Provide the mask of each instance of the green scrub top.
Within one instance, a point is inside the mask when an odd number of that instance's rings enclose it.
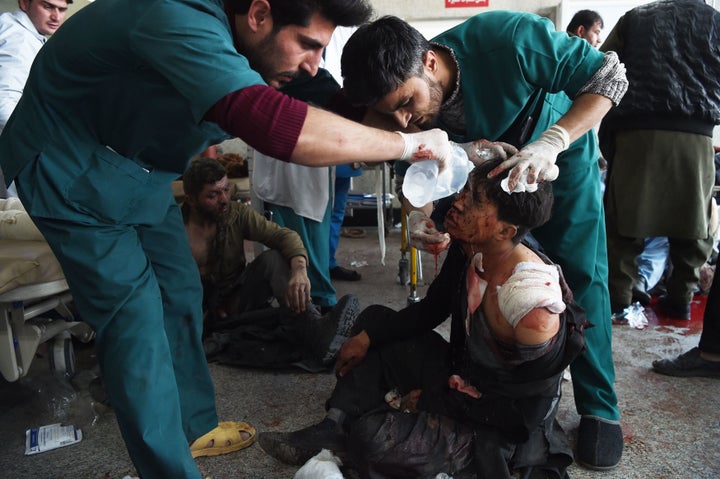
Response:
[[[548,92],[545,103],[530,141],[534,140],[569,110],[571,100],[602,66],[604,54],[594,49],[585,41],[554,30],[551,22],[536,15],[497,11],[481,14],[432,40],[453,49],[460,65],[462,89],[467,130],[464,136],[450,135],[454,141],[468,141],[480,138],[497,139],[511,126],[536,89],[541,88]],[[577,301],[585,310],[594,327],[585,331],[586,351],[572,363],[574,396],[578,413],[617,421],[620,416],[613,387],[614,375],[611,341],[612,336],[609,297],[607,286],[607,255],[598,163],[599,152],[593,131],[589,131],[558,156],[559,178],[552,183],[555,198],[552,219],[531,233],[542,244],[546,254],[560,265]]]
[[[71,182],[98,161],[108,162],[126,173],[136,168],[181,174],[190,158],[208,146],[229,138],[216,124],[203,121],[203,116],[222,96],[251,85],[265,84],[259,74],[251,69],[246,58],[236,52],[222,0],[103,0],[89,5],[71,17],[46,44],[36,58],[22,98],[0,139],[0,164],[9,183],[24,165],[36,159],[52,170],[60,189],[69,189]]]
[[[547,92],[540,117],[529,141],[535,140],[570,109],[573,98],[602,65],[604,55],[593,48],[586,41],[554,30],[554,25],[548,19],[534,14],[503,11],[494,11],[477,15],[457,26],[433,38],[430,42],[452,48],[459,65],[466,126],[465,134],[454,133],[440,120],[438,126],[448,132],[450,139],[460,143],[479,139],[498,140],[511,126],[539,88]],[[591,131],[572,143],[570,148],[557,157],[563,174],[567,169],[585,168],[599,157],[599,149]],[[398,160],[395,164],[396,174],[403,175],[409,165]]]
[[[542,89],[549,93],[545,98],[545,105],[530,140],[534,140],[568,111],[576,94],[602,65],[604,56],[583,40],[554,30],[554,25],[547,19],[534,14],[503,11],[495,11],[477,15],[432,39],[431,42],[446,46],[453,50],[460,66],[466,125],[465,135],[449,134],[452,141],[463,142],[482,138],[496,140],[511,126],[537,89]],[[597,160],[599,154],[592,132],[588,132],[557,158],[559,165],[564,157],[577,155],[573,162],[582,156],[584,165]]]

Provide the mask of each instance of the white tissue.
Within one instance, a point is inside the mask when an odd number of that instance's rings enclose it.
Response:
[[[510,191],[508,186],[509,178],[504,178],[501,182],[501,187],[504,191],[508,193],[525,192],[531,193],[536,191],[538,186],[537,183],[527,183],[528,170],[527,169],[523,171],[520,179],[512,191]]]

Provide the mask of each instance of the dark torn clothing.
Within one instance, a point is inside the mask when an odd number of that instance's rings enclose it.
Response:
[[[339,381],[327,406],[345,411],[351,419],[351,434],[365,477],[432,477],[441,472],[460,477],[508,478],[514,472],[545,477],[566,478],[565,470],[572,461],[572,453],[563,431],[555,420],[563,371],[584,346],[582,331],[586,324],[585,314],[574,302],[561,274],[560,281],[567,310],[560,315],[562,325],[557,335],[539,347],[520,347],[499,341],[486,325],[480,307],[476,312],[468,335],[465,328],[466,297],[465,278],[468,262],[459,247],[452,246],[441,271],[422,301],[397,312],[381,306],[373,306],[364,311],[358,321],[370,336],[374,346],[363,362]],[[423,389],[418,406],[421,414],[405,414],[385,406],[383,396],[394,388],[403,396],[414,389]],[[478,400],[448,387],[448,377],[457,373],[483,394]],[[450,344],[431,329],[446,319],[452,313]]]

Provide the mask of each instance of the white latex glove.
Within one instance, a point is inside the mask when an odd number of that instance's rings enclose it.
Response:
[[[538,139],[522,148],[519,152],[502,163],[488,175],[492,177],[507,169],[513,168],[508,176],[507,187],[507,192],[522,191],[534,191],[537,187],[537,182],[555,180],[559,174],[559,170],[555,164],[558,154],[567,149],[570,144],[569,133],[562,127],[556,124],[547,129]]]
[[[477,166],[487,161],[499,159],[504,161],[518,153],[518,149],[509,143],[501,142],[494,142],[484,139],[480,139],[475,141],[459,144],[467,153],[469,159]]]
[[[440,129],[433,129],[431,130],[414,133],[408,133],[396,132],[402,137],[405,142],[404,150],[401,159],[413,163],[418,161],[434,159],[438,161],[439,171],[443,171],[447,160],[452,156],[452,149],[446,132]]]
[[[446,233],[442,233],[437,230],[433,220],[422,212],[417,210],[412,210],[408,216],[408,229],[410,236],[410,242],[413,247],[436,254],[448,248],[450,243],[450,236]]]

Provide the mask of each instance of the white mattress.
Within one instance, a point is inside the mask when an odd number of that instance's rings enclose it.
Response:
[[[10,291],[21,286],[37,284],[63,280],[64,276],[60,265],[46,242],[40,241],[5,239],[0,239],[0,294]]]

